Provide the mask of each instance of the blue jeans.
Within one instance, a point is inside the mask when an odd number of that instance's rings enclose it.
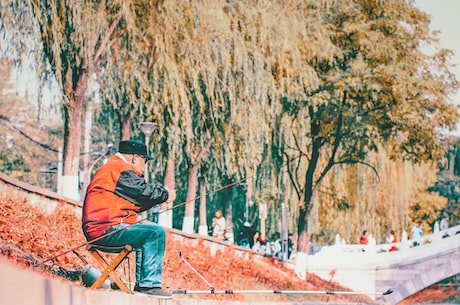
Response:
[[[104,246],[123,246],[127,244],[131,245],[136,252],[136,286],[143,288],[161,287],[162,283],[162,266],[165,247],[165,230],[160,226],[152,222],[147,224],[121,224],[110,228],[105,234],[118,230],[116,233],[110,234],[99,240],[95,243]]]

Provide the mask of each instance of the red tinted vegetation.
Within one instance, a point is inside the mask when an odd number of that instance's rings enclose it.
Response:
[[[3,199],[0,203],[0,212],[3,216],[0,220],[0,253],[25,268],[32,269],[42,272],[44,276],[55,277],[62,280],[67,280],[56,275],[56,269],[71,271],[84,269],[85,263],[72,250],[97,269],[97,264],[83,247],[86,241],[80,229],[81,225],[80,219],[75,213],[74,208],[64,205],[58,206],[53,213],[49,214],[24,202]],[[320,279],[310,274],[307,281],[300,280],[291,270],[283,269],[277,261],[267,259],[265,263],[250,259],[246,260],[235,254],[231,248],[224,252],[218,252],[214,255],[210,255],[209,248],[201,244],[197,246],[180,244],[168,235],[164,266],[164,286],[173,289],[201,290],[210,288],[185,263],[180,257],[179,253],[217,290],[225,289],[234,290],[249,290],[253,289],[262,290],[344,290],[340,286]],[[369,298],[362,296],[328,295],[248,294],[210,294],[192,296],[186,295],[177,295],[177,297],[192,297],[196,298],[259,301],[294,300],[343,301],[372,302]],[[131,279],[134,279],[134,253],[132,253],[131,268]],[[124,278],[123,273],[127,268],[118,268]]]

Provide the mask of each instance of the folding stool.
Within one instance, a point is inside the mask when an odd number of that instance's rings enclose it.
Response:
[[[115,271],[117,268],[129,254],[133,251],[131,246],[127,245],[118,247],[112,247],[90,244],[86,248],[93,256],[103,269],[101,276],[92,284],[90,288],[96,289],[101,287],[108,278],[112,279],[119,288],[121,290],[127,293],[133,293],[120,278]],[[104,258],[99,251],[110,253],[118,253],[114,260],[109,264]]]

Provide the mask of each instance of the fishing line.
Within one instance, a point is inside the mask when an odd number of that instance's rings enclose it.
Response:
[[[38,266],[44,265],[46,262],[52,261],[61,256],[67,254],[71,252],[75,253],[75,251],[81,248],[92,244],[106,237],[119,232],[131,226],[131,224],[126,224],[126,226],[102,235],[97,238],[93,239],[92,240],[70,249],[60,253],[39,263]],[[236,184],[253,177],[253,175],[236,181],[214,190],[205,195],[209,195],[230,187]],[[158,213],[163,213],[181,206],[189,202],[195,201],[201,197],[199,195],[198,197],[181,203],[164,210],[159,211]],[[133,224],[137,224],[143,221],[147,220],[148,216],[134,222]]]
[[[214,292],[214,288],[197,270],[182,256],[182,252],[180,252],[179,255],[182,260],[189,266],[191,270],[195,272],[200,278],[203,282],[205,282],[208,287],[210,287],[210,290],[208,290]]]
[[[251,175],[251,176],[246,177],[231,183],[219,188],[207,193],[204,195],[202,196],[208,196],[211,194],[218,192],[222,190],[230,187],[241,182],[253,177],[255,175]],[[202,197],[201,195],[191,199],[187,200],[179,204],[173,206],[169,208],[160,211],[157,213],[163,213],[174,209],[184,205],[190,202],[196,201],[197,200],[201,198]]]

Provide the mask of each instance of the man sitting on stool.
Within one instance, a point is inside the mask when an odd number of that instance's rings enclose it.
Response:
[[[108,160],[96,173],[88,186],[83,206],[82,229],[88,241],[97,239],[93,244],[105,246],[119,247],[128,244],[132,246],[136,252],[136,283],[133,291],[149,294],[162,298],[172,298],[172,293],[162,289],[162,267],[165,248],[165,232],[162,227],[154,223],[141,223],[137,221],[137,214],[147,210],[156,205],[166,202],[173,202],[177,196],[175,190],[169,190],[165,187],[151,183],[147,183],[142,174],[147,161],[153,158],[147,154],[147,147],[143,143],[131,140],[119,142],[119,152],[112,156]]]

